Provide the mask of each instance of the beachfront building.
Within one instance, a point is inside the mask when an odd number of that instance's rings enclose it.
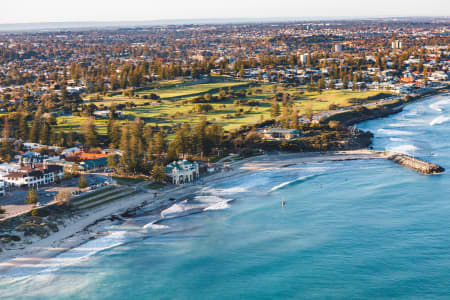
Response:
[[[51,165],[45,165],[24,166],[19,169],[15,171],[10,172],[2,178],[9,186],[20,187],[32,187],[41,185],[46,184],[54,183],[56,177],[62,178],[63,174],[63,169],[61,166]]]
[[[170,164],[166,166],[165,171],[169,181],[170,181],[174,184],[182,184],[186,183],[191,182],[199,178],[199,164],[196,162],[192,162],[185,160],[177,161]]]
[[[84,171],[99,169],[105,168],[107,165],[107,157],[98,157],[100,158],[88,159],[83,161],[79,163],[78,168],[78,170],[83,172]]]
[[[300,131],[295,129],[272,128],[264,130],[264,137],[265,139],[274,140],[291,140],[299,137],[300,135]]]

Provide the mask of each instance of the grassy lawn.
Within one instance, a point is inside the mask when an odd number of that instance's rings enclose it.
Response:
[[[141,182],[148,180],[144,178],[135,178],[125,177],[113,176],[112,178],[117,181],[118,184],[125,185],[132,185],[137,184]]]
[[[136,92],[135,97],[126,97],[119,93],[103,97],[104,101],[94,102],[97,106],[101,105],[108,106],[113,103],[128,102],[132,102],[139,104],[153,102],[153,100],[147,99],[143,99],[144,96],[148,96],[153,93],[159,95],[162,100],[178,100],[178,98],[198,96],[207,93],[217,93],[221,89],[228,90],[228,88],[232,88],[236,89],[240,88],[244,88],[249,84],[246,82],[222,82],[186,85],[182,85],[183,83],[179,82],[179,84],[172,82],[171,84],[161,85],[161,86]]]
[[[196,96],[206,93],[218,94],[221,87],[225,90],[231,87],[241,90],[243,82],[219,82],[215,83],[199,84],[183,86],[177,86],[178,84],[168,84],[156,90],[149,90],[138,92],[139,96],[155,92],[164,98],[161,103],[144,99],[127,99],[136,103],[146,103],[148,105],[122,110],[127,120],[134,120],[137,116],[147,123],[170,126],[182,124],[187,122],[194,124],[204,117],[211,122],[223,126],[225,130],[233,130],[243,125],[254,124],[270,118],[271,97],[278,93],[289,93],[294,104],[298,109],[300,115],[305,114],[307,108],[311,106],[314,113],[330,110],[329,106],[333,104],[342,107],[354,105],[351,100],[360,99],[364,103],[368,97],[391,93],[382,91],[362,91],[336,90],[326,90],[321,93],[315,92],[309,92],[304,88],[286,88],[273,84],[266,84],[253,88],[253,94],[244,98],[227,100],[211,104],[215,109],[207,113],[198,113],[194,111],[194,104],[188,102]],[[58,128],[62,130],[69,130],[78,131],[85,118],[83,117],[70,117],[65,116],[57,118]],[[107,120],[95,120],[100,134],[106,134]],[[234,105],[234,100],[250,100],[258,102],[258,106]],[[96,105],[118,103],[113,97],[109,101],[95,102]]]
[[[114,187],[116,186],[108,186],[100,190],[98,190],[84,194],[80,196],[76,196],[71,199],[71,201],[78,202],[85,199],[99,195],[104,194],[116,188]]]
[[[81,124],[87,119],[86,117],[74,116],[59,116],[61,117],[57,117],[57,124],[56,128],[59,132],[61,130],[67,132],[71,130],[74,132],[79,132],[81,128]],[[99,134],[106,134],[107,132],[107,120],[98,119],[96,120],[95,121],[96,127]]]
[[[166,184],[153,182],[153,183],[148,184],[146,187],[146,188],[154,190],[158,190],[167,186]]]

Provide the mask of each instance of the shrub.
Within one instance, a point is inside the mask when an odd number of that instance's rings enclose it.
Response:
[[[26,204],[34,204],[38,202],[38,196],[34,189],[30,189],[26,196]]]
[[[88,186],[86,178],[82,175],[81,175],[79,180],[78,187],[81,188],[86,188]]]

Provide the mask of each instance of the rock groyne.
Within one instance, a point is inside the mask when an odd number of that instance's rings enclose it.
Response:
[[[436,174],[444,172],[445,170],[444,168],[436,164],[421,160],[408,155],[399,153],[391,152],[387,152],[385,155],[387,159],[388,159],[398,164],[409,168],[417,171],[424,174]]]

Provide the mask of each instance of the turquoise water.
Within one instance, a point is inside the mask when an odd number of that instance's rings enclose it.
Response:
[[[0,279],[0,294],[2,298],[45,299],[322,299],[363,299],[367,298],[444,299],[449,298],[450,276],[450,179],[448,174],[425,176],[384,160],[330,162],[295,166],[257,173],[216,186],[206,187],[194,200],[176,205],[163,212],[164,222],[152,223],[161,216],[145,215],[108,228],[112,235],[89,243],[42,264],[39,268],[24,266],[13,270]],[[450,169],[450,100],[448,96],[440,96],[408,106],[401,114],[359,125],[375,133],[374,148],[400,151],[428,159]]]

